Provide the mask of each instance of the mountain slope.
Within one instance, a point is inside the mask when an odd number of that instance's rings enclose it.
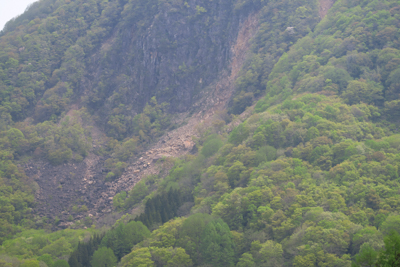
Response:
[[[157,247],[167,248],[167,243],[184,249],[196,265],[229,266],[236,260],[238,266],[350,266],[353,258],[360,267],[367,263],[366,256],[374,267],[377,260],[375,250],[381,250],[379,262],[389,261],[389,238],[383,239],[383,235],[398,236],[399,230],[397,213],[399,143],[397,108],[399,95],[397,79],[398,63],[398,15],[398,2],[368,2],[358,3],[339,1],[312,33],[297,42],[277,63],[268,78],[265,97],[256,104],[254,114],[228,135],[217,135],[219,128],[211,128],[198,140],[202,146],[199,154],[195,159],[177,163],[175,167],[159,186],[158,195],[177,187],[185,194],[193,192],[194,202],[190,211],[193,215],[169,221],[155,231],[146,242],[136,245],[131,253],[121,260],[124,267],[145,256],[139,253],[146,251],[148,261],[157,262]],[[211,219],[197,213],[207,213],[224,220],[220,224],[230,228],[231,233],[210,250],[196,242],[210,232],[206,226],[196,234],[186,228],[196,220],[212,227]],[[165,220],[157,218],[157,213],[162,214],[165,205],[157,205],[148,200],[144,215],[138,219],[151,227]],[[228,240],[235,242],[234,248],[229,247]],[[218,249],[227,248],[224,253]],[[198,255],[193,246],[200,251]],[[156,205],[152,212],[151,205]]]
[[[326,2],[302,1],[229,1],[184,2],[153,1],[103,2],[89,5],[79,2],[41,2],[15,21],[8,24],[0,39],[3,48],[1,68],[2,104],[2,201],[6,204],[1,211],[3,240],[23,229],[65,227],[78,228],[113,222],[126,213],[104,237],[94,237],[85,245],[80,244],[68,261],[71,266],[90,266],[89,260],[106,251],[111,261],[119,260],[121,266],[135,266],[141,263],[154,266],[349,266],[353,263],[363,267],[365,257],[373,261],[390,261],[390,242],[395,244],[400,230],[398,222],[399,128],[399,1],[337,1],[323,19]],[[23,258],[39,258],[48,253],[52,259],[68,256],[84,233],[64,230],[46,240],[31,242],[38,232],[23,232],[2,246],[2,252]],[[53,218],[48,224],[37,215]],[[35,202],[31,188],[35,189],[37,206],[32,211]],[[51,248],[63,247],[61,255]],[[141,237],[129,242],[130,235]],[[26,175],[16,164],[24,165]],[[23,243],[26,250],[15,249]]]
[[[75,205],[85,205],[93,214],[106,211],[115,192],[123,189],[127,190],[137,178],[127,184],[122,178],[122,185],[104,184],[120,178],[131,157],[143,150],[167,129],[175,127],[172,122],[181,123],[187,115],[180,115],[178,120],[171,120],[170,112],[187,110],[191,113],[206,111],[202,116],[207,117],[225,106],[228,100],[236,103],[233,107],[234,112],[239,112],[261,94],[263,72],[268,73],[281,54],[288,49],[289,44],[282,44],[284,40],[293,41],[306,34],[316,24],[317,4],[309,1],[292,3],[274,2],[166,2],[118,1],[85,3],[78,1],[65,2],[44,0],[31,6],[28,11],[5,27],[0,42],[2,49],[2,117],[4,130],[14,128],[21,131],[23,143],[17,148],[11,148],[10,153],[25,166],[26,173],[35,180],[37,205],[36,210],[41,216],[56,217],[66,220]],[[243,87],[255,65],[260,79],[252,86],[245,87],[258,92],[243,92]],[[271,48],[261,50],[256,47],[265,46],[257,43],[269,41]],[[256,34],[251,52],[247,53],[250,38]],[[294,34],[288,34],[286,27],[297,24]],[[94,201],[105,201],[106,205],[93,205]],[[298,7],[309,5],[302,14]],[[259,64],[260,58],[268,58],[265,64]],[[54,195],[60,195],[60,199],[52,200]],[[240,76],[244,82],[234,82]],[[279,45],[283,47],[278,51],[273,50]],[[84,214],[76,214],[78,219]],[[280,9],[286,12],[273,12]]]

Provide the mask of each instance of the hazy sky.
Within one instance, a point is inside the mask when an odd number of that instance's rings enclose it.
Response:
[[[37,0],[0,0],[0,31],[1,31],[6,23],[7,22],[11,19],[23,13],[28,5],[36,1]]]

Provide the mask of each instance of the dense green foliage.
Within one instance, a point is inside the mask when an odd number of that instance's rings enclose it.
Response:
[[[315,31],[296,43],[290,51],[282,56],[269,77],[266,89],[267,94],[264,100],[258,103],[256,109],[260,111],[264,110],[272,104],[281,101],[291,95],[306,92],[321,92],[340,95],[346,103],[351,104],[363,103],[375,105],[382,108],[380,112],[387,115],[387,119],[393,119],[398,116],[399,82],[399,51],[400,47],[398,31],[395,30],[399,23],[397,1],[386,1],[382,2],[370,1],[357,2],[349,1],[341,1],[332,8],[329,15],[316,26]]]
[[[349,266],[352,257],[358,253],[362,245],[368,244],[376,250],[383,247],[383,235],[388,234],[391,229],[399,230],[396,199],[398,187],[399,137],[390,130],[390,124],[371,122],[380,110],[372,105],[360,104],[349,106],[337,97],[314,94],[306,94],[294,100],[287,100],[267,111],[253,115],[227,137],[227,142],[215,155],[207,160],[201,155],[183,165],[191,170],[183,175],[175,168],[158,189],[168,188],[168,184],[188,185],[187,180],[198,180],[192,185],[196,203],[191,212],[206,212],[223,219],[235,236],[235,262],[252,261],[258,266],[264,262],[270,267],[288,263],[298,266],[339,265]],[[226,266],[221,263],[212,266]],[[204,136],[204,145],[208,138]],[[312,247],[307,246],[312,241]]]
[[[145,225],[149,227],[155,224],[162,224],[177,216],[177,212],[179,207],[181,206],[183,202],[182,198],[181,193],[174,190],[170,190],[169,192],[161,195],[158,195],[146,201],[144,212],[134,220],[140,221]]]
[[[318,4],[314,1],[167,1],[163,0],[99,1],[66,1],[42,0],[31,7],[25,14],[8,24],[0,37],[0,244],[0,266],[115,266],[118,262],[119,266],[325,266],[395,266],[399,264],[400,234],[400,137],[399,128],[400,102],[400,4],[398,0],[338,0],[322,21],[317,20]],[[218,64],[208,58],[218,58],[218,47],[230,40],[229,34],[208,33],[205,29],[232,29],[236,24],[225,17],[240,18],[258,9],[259,29],[252,41],[249,56],[236,81],[229,112],[238,115],[260,97],[251,115],[237,126],[223,127],[221,120],[208,129],[203,129],[197,141],[200,153],[177,159],[167,178],[151,177],[140,182],[129,192],[121,192],[114,197],[113,206],[120,212],[142,207],[143,213],[126,223],[119,221],[104,236],[91,230],[66,230],[48,233],[44,230],[23,230],[52,227],[46,221],[31,214],[37,185],[26,177],[18,164],[33,157],[57,165],[72,161],[80,163],[90,152],[105,156],[105,179],[112,180],[121,175],[131,157],[172,126],[170,111],[179,110],[176,98],[171,99],[181,85],[195,95],[219,73],[228,61],[224,56]],[[141,49],[125,54],[126,42],[123,36],[127,28],[137,36],[144,36],[154,24],[161,40],[154,46],[162,58],[169,58],[172,72],[162,77],[173,77],[168,82],[150,85],[148,67],[137,62],[146,62]],[[178,46],[172,34],[163,31],[160,25],[169,23],[171,15],[188,23],[188,32],[197,33],[189,47],[198,47],[196,42],[210,44],[202,63],[196,56],[178,64],[172,60],[181,49],[191,55],[196,53]],[[94,149],[89,126],[95,124],[107,134],[102,145]],[[132,63],[116,68],[115,62],[125,58]],[[77,103],[81,109],[69,112],[71,105]],[[218,13],[221,6],[225,12],[223,20]],[[143,83],[148,90],[141,94]]]
[[[94,231],[93,229],[83,230],[73,230],[68,229],[50,233],[43,230],[28,230],[17,234],[13,239],[5,241],[0,248],[0,264],[4,264],[4,266],[9,266],[8,263],[14,264],[10,266],[17,266],[29,260],[32,260],[38,264],[41,262],[46,263],[48,267],[65,266],[65,260],[62,261],[59,259],[68,258],[71,253],[77,247],[80,242],[86,242],[90,240]],[[26,266],[31,266],[27,262]]]
[[[70,267],[76,267],[89,266],[87,267],[107,266],[111,267],[124,256],[130,252],[132,247],[146,238],[149,237],[150,233],[146,226],[139,222],[132,221],[126,224],[122,223],[123,222],[117,224],[103,236],[95,236],[90,239],[89,242],[83,243],[79,243],[77,247],[71,255],[68,262]]]
[[[75,266],[79,267],[80,266],[88,266],[91,264],[93,255],[94,253],[98,248],[102,240],[102,236],[98,236],[96,235],[92,237],[91,237],[89,241],[87,242],[82,242],[84,243],[79,242],[78,245],[75,250],[71,253],[69,258],[68,261],[69,266],[75,267]]]
[[[288,51],[293,44],[298,40],[312,31],[318,22],[318,2],[311,0],[291,1],[273,0],[266,2],[264,7],[260,10],[258,15],[260,22],[259,30],[252,40],[252,45],[250,49],[250,53],[235,83],[235,92],[230,104],[229,111],[234,114],[239,114],[244,111],[246,107],[251,106],[254,100],[265,94],[265,88],[268,82],[270,73],[276,63],[283,54]]]
[[[194,193],[195,205],[190,211],[195,214],[187,218],[178,218],[164,224],[154,231],[148,240],[135,247],[121,262],[126,267],[140,262],[147,266],[157,266],[157,248],[172,249],[183,248],[196,267],[206,264],[213,266],[349,266],[391,266],[397,259],[399,223],[398,204],[400,145],[397,116],[398,88],[398,31],[393,29],[399,25],[398,2],[359,2],[338,1],[324,20],[316,26],[314,31],[298,41],[277,63],[266,78],[266,97],[257,103],[254,114],[227,135],[216,135],[219,130],[210,128],[198,142],[202,147],[198,156],[179,161],[157,189],[161,195],[170,186]],[[218,236],[229,226],[230,234],[215,240],[207,235]],[[223,245],[224,253],[220,252],[218,242],[224,241],[233,243]],[[223,224],[218,224],[216,218],[222,218]]]
[[[113,252],[110,248],[102,247],[95,252],[93,256],[93,261],[92,259],[91,265],[94,267],[111,267],[115,266],[117,262],[117,258],[115,256]]]

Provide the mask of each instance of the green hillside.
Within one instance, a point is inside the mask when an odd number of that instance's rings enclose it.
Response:
[[[43,0],[7,26],[0,36],[0,128],[0,243],[0,266],[146,266],[299,266],[400,266],[400,179],[400,1],[372,1],[338,0],[320,22],[318,16],[318,3],[311,1],[133,1],[64,2]],[[171,117],[177,112],[189,109],[197,94],[208,85],[192,84],[203,75],[205,83],[211,84],[228,65],[230,56],[220,58],[222,44],[229,43],[237,33],[238,20],[257,12],[258,30],[251,42],[247,58],[235,83],[235,89],[227,110],[214,115],[212,126],[200,127],[200,137],[194,140],[199,151],[171,160],[174,165],[167,176],[151,175],[139,182],[132,190],[122,191],[113,198],[114,210],[126,214],[110,229],[96,228],[94,220],[82,220],[78,228],[55,231],[57,222],[34,214],[36,184],[26,176],[21,165],[34,155],[54,165],[82,161],[91,151],[90,125],[97,125],[107,136],[101,154],[109,159],[107,179],[117,179],[131,158],[172,127]],[[127,60],[125,52],[140,53],[123,39],[130,24],[139,37],[154,24],[156,34],[168,36],[154,46],[171,67],[160,68],[160,83],[139,87],[151,81],[151,67],[135,65],[146,56]],[[161,17],[170,12],[193,27],[186,40],[209,41],[205,54],[192,55],[193,47],[176,47],[181,39],[168,34],[182,31],[181,26],[165,34],[162,27],[169,20]],[[66,116],[69,106],[79,102],[78,118],[70,119]],[[178,107],[174,94],[191,95]],[[211,41],[210,32],[222,33],[228,32]],[[147,43],[144,37],[134,45]],[[173,78],[161,81],[164,74]],[[244,111],[249,115],[245,118],[239,115]],[[106,43],[112,49],[102,50]]]

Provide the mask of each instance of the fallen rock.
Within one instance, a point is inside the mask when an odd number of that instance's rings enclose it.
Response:
[[[295,32],[294,27],[287,27],[286,30],[289,34],[294,34]]]
[[[61,223],[57,226],[63,229],[65,229],[73,225],[73,223],[71,222],[63,222]]]
[[[184,148],[187,150],[191,150],[193,148],[194,144],[193,142],[189,141],[184,141],[183,144],[184,144]]]

